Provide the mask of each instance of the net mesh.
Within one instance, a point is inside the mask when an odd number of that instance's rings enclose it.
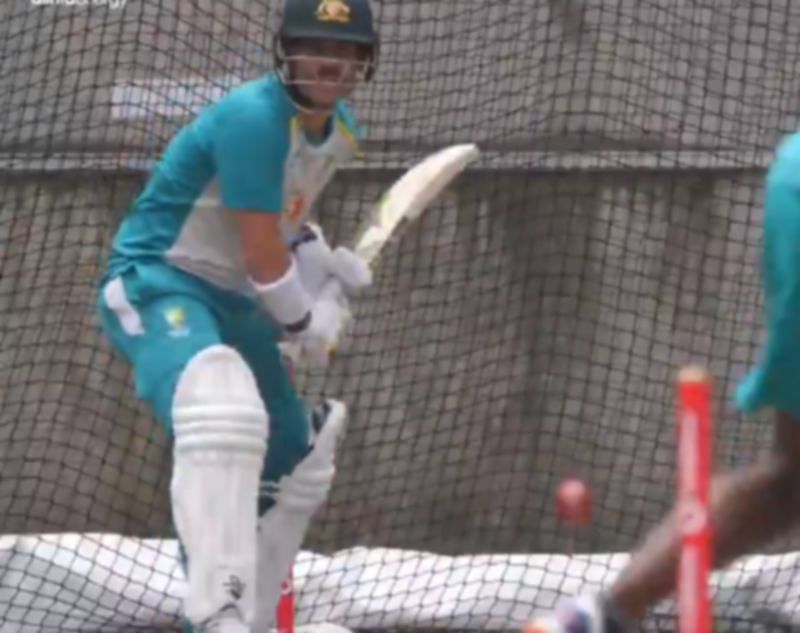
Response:
[[[670,506],[674,492],[675,441],[672,421],[675,370],[688,361],[704,362],[716,376],[718,465],[745,463],[770,444],[770,424],[762,418],[743,418],[730,408],[732,390],[756,357],[761,335],[759,269],[762,173],[780,136],[795,129],[800,89],[800,7],[789,0],[720,3],[708,0],[581,2],[574,0],[384,1],[377,4],[382,40],[381,63],[375,81],[355,94],[356,111],[367,132],[364,155],[336,177],[316,210],[332,241],[346,240],[379,194],[415,160],[449,143],[477,142],[485,154],[384,257],[374,286],[356,303],[357,326],[330,371],[298,376],[309,400],[325,394],[345,400],[353,411],[332,495],[313,527],[305,547],[328,554],[357,544],[456,555],[628,551]],[[136,401],[131,372],[100,338],[94,318],[95,287],[115,227],[166,142],[197,109],[240,81],[268,71],[279,4],[238,0],[15,0],[1,5],[0,105],[0,534],[105,533],[151,538],[172,537],[168,500],[170,443],[145,406]],[[47,606],[33,605],[38,583],[18,584],[6,550],[0,549],[0,618],[5,632],[34,621],[42,630],[58,630],[57,613],[72,607],[91,613],[101,589],[63,587]],[[592,528],[572,535],[554,517],[554,488],[565,475],[590,481],[595,500]],[[104,567],[101,549],[75,564]],[[776,574],[769,589],[780,595],[791,583]],[[58,568],[34,576],[59,584]],[[125,572],[111,572],[108,583],[126,584]],[[788,552],[797,541],[783,540],[775,548]],[[464,580],[462,603],[474,600]],[[756,630],[749,615],[738,623]]]

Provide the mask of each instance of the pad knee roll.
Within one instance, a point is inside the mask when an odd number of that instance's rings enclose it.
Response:
[[[175,524],[186,551],[188,588],[185,604],[186,617],[194,623],[201,623],[228,605],[237,606],[246,621],[252,618],[255,586],[256,528],[259,481],[267,445],[268,423],[267,413],[250,368],[236,351],[224,345],[215,345],[196,354],[185,368],[177,384],[173,400],[174,466],[171,490]]]
[[[215,345],[204,350],[194,356],[186,366],[176,386],[173,402],[173,424],[176,451],[199,450],[209,447],[215,449],[223,448],[259,455],[262,459],[265,452],[268,430],[266,409],[259,393],[255,379],[248,365],[234,349],[224,345]]]

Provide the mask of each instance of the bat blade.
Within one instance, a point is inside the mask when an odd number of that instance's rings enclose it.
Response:
[[[417,219],[427,207],[468,165],[480,156],[479,148],[473,144],[461,144],[447,147],[430,155],[414,166],[398,179],[382,197],[364,228],[358,233],[352,250],[369,265],[373,265],[383,248],[403,224]],[[282,352],[299,365],[304,365],[303,356],[298,345],[288,341],[281,344]],[[338,281],[333,279],[324,284],[321,294],[330,293],[334,296],[341,291]],[[336,348],[335,344],[328,352],[328,358]]]
[[[403,222],[416,219],[424,210],[468,165],[480,156],[479,148],[473,144],[462,144],[448,147],[428,156],[405,173],[381,198],[368,224],[359,234],[354,244],[354,252],[371,265]]]

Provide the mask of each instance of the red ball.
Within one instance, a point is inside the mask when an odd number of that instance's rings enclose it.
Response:
[[[591,519],[592,500],[590,491],[586,484],[578,479],[565,479],[560,483],[557,493],[557,515],[559,519],[567,523],[580,526],[587,525]]]

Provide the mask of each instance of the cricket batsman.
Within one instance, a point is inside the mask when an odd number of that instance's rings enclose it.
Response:
[[[738,408],[746,412],[767,408],[774,410],[774,447],[772,452],[747,467],[719,475],[712,481],[710,516],[714,534],[713,563],[719,568],[730,564],[735,558],[755,550],[797,525],[800,514],[800,309],[800,136],[799,132],[790,136],[781,144],[766,177],[762,273],[766,311],[766,341],[757,365],[739,386],[736,396]],[[584,596],[567,600],[554,613],[535,620],[526,630],[530,633],[622,633],[632,630],[648,609],[672,593],[676,584],[681,537],[675,512],[652,532],[613,585],[600,596]]]
[[[99,319],[105,336],[134,368],[137,396],[148,403],[173,440],[173,469],[170,488],[173,518],[184,554],[187,585],[183,611],[187,626],[195,632],[266,633],[271,625],[282,584],[300,547],[313,513],[327,497],[334,473],[334,452],[346,413],[343,403],[329,401],[307,413],[290,380],[277,344],[290,340],[309,359],[323,360],[349,316],[347,296],[371,283],[370,270],[349,249],[329,247],[320,229],[309,223],[309,210],[338,167],[352,158],[357,150],[357,131],[353,116],[342,100],[373,76],[378,60],[378,39],[369,0],[286,0],[281,25],[274,43],[276,71],[239,86],[200,113],[173,138],[117,232],[98,296]],[[217,195],[219,204],[204,203]]]

